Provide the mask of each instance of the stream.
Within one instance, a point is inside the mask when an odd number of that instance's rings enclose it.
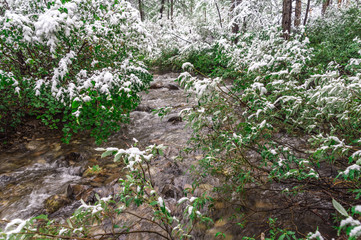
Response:
[[[90,203],[96,201],[95,194],[104,197],[120,192],[118,180],[124,173],[122,163],[114,163],[110,157],[102,159],[99,152],[95,151],[96,146],[93,141],[86,136],[79,136],[68,144],[61,143],[59,135],[47,133],[24,141],[0,153],[0,226],[12,219],[19,218],[24,219],[42,214],[47,214],[52,218],[62,219],[72,214],[80,205],[80,199]],[[130,114],[132,120],[123,129],[109,138],[101,147],[108,147],[127,148],[134,143],[134,138],[139,141],[137,147],[142,149],[151,144],[162,144],[167,146],[164,156],[156,160],[151,168],[156,190],[161,194],[168,205],[176,205],[178,199],[184,196],[184,190],[191,187],[195,177],[190,173],[190,165],[196,165],[203,155],[199,152],[188,154],[182,153],[192,132],[180,118],[179,113],[182,109],[191,107],[197,104],[194,99],[188,98],[186,93],[173,81],[179,76],[175,72],[161,75],[154,75],[154,79],[148,92],[141,93],[142,101],[135,111]],[[226,233],[226,239],[241,239],[241,236],[252,236],[259,237],[259,233],[268,229],[268,220],[274,208],[284,218],[283,222],[287,226],[291,225],[296,226],[294,222],[288,222],[293,216],[292,208],[289,212],[283,212],[282,198],[276,197],[270,189],[278,190],[284,187],[276,184],[267,190],[257,189],[252,190],[252,184],[247,195],[242,199],[232,195],[233,204],[212,193],[213,188],[222,184],[216,177],[207,177],[193,194],[198,197],[204,193],[210,194],[215,200],[211,215],[215,222],[211,229],[200,228],[195,231],[195,239],[213,239],[218,232]],[[305,212],[295,218],[300,231],[305,232],[315,230],[315,225],[325,232],[330,232],[330,236],[335,236],[335,232],[327,226],[322,218],[315,217],[312,213]],[[173,107],[172,112],[163,118],[153,114],[151,110],[162,107]],[[129,236],[125,239],[156,239],[149,236],[142,235],[135,238]],[[244,227],[240,227],[244,216],[251,223]],[[95,165],[101,170],[95,175],[90,169]],[[180,161],[177,156],[182,156]],[[324,202],[325,206],[330,203]],[[293,139],[284,139],[288,141]]]
[[[109,160],[100,159],[100,153],[94,150],[97,146],[85,136],[74,139],[68,144],[61,143],[59,136],[50,135],[30,139],[0,154],[0,219],[9,220],[16,218],[24,219],[41,214],[46,213],[53,217],[69,216],[79,205],[79,198],[85,198],[90,201],[95,192],[102,197],[115,192],[114,185],[122,173],[122,166]],[[180,191],[184,188],[184,185],[193,183],[185,174],[175,179],[173,172],[167,172],[167,168],[180,172],[180,166],[172,161],[186,144],[191,132],[177,115],[180,111],[195,104],[192,100],[188,100],[185,93],[180,89],[174,81],[178,74],[172,73],[163,75],[155,75],[149,91],[142,93],[142,102],[131,114],[131,123],[118,133],[111,136],[107,143],[103,143],[102,147],[112,147],[125,148],[134,143],[133,138],[139,141],[138,147],[143,148],[151,144],[163,144],[167,146],[165,157],[156,164],[159,171],[164,173],[157,181],[164,181],[165,185],[172,184]],[[154,114],[150,110],[166,106],[173,107],[173,111],[162,119]],[[112,169],[99,176],[92,176],[87,169],[96,164],[105,169]],[[63,199],[56,202],[57,207],[51,206],[49,211],[49,200]],[[74,194],[72,202],[64,199]]]

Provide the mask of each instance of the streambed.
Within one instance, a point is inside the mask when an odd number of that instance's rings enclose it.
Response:
[[[27,218],[44,213],[49,213],[46,208],[46,200],[55,195],[63,196],[78,194],[86,188],[89,193],[89,189],[101,195],[111,194],[115,191],[114,186],[118,177],[122,176],[122,166],[113,162],[109,159],[100,159],[100,153],[94,150],[97,146],[87,136],[75,138],[68,144],[61,143],[60,136],[49,134],[30,138],[11,148],[0,152],[0,219],[11,220],[15,218]],[[142,148],[152,144],[163,144],[168,147],[165,156],[160,164],[164,164],[177,156],[179,152],[186,144],[191,132],[185,128],[185,123],[177,116],[181,110],[194,104],[179,88],[173,80],[179,75],[171,73],[164,75],[156,75],[150,89],[147,93],[142,93],[142,102],[135,111],[131,113],[131,123],[118,133],[111,136],[108,142],[103,144],[102,147],[110,147],[126,148],[134,143],[133,138],[139,141],[138,147]],[[80,204],[73,195],[73,201],[66,202],[65,206],[58,209],[52,209],[51,216],[69,215]],[[175,108],[172,112],[162,119],[151,113],[153,109],[167,106]],[[97,164],[106,171],[101,174],[89,174],[88,169]],[[186,184],[186,180],[182,179],[180,184]],[[74,189],[69,194],[69,186]]]
[[[95,151],[96,146],[93,141],[86,136],[79,136],[68,144],[61,143],[59,134],[37,134],[35,138],[29,138],[5,151],[0,152],[0,213],[1,225],[12,219],[19,218],[23,219],[42,214],[47,214],[53,218],[63,218],[72,214],[80,205],[80,199],[90,202],[96,201],[95,194],[104,197],[120,192],[120,187],[117,180],[124,175],[122,164],[113,162],[111,157],[100,159],[101,153]],[[174,73],[155,75],[149,91],[142,93],[142,101],[136,110],[131,113],[131,123],[127,125],[119,132],[111,136],[108,142],[100,147],[108,147],[127,148],[134,143],[134,138],[139,141],[138,147],[142,149],[151,144],[162,144],[168,147],[164,156],[159,158],[154,162],[151,171],[154,176],[155,187],[163,196],[167,204],[176,206],[176,200],[184,196],[184,190],[192,187],[194,177],[190,171],[190,165],[196,165],[203,155],[199,152],[185,154],[181,151],[187,144],[191,131],[178,115],[181,110],[198,105],[193,99],[188,97],[173,80],[179,75]],[[232,201],[226,201],[212,192],[213,187],[222,185],[218,179],[208,177],[202,181],[193,196],[198,196],[206,192],[210,194],[215,200],[213,208],[210,213],[215,221],[213,227],[209,229],[199,226],[195,232],[196,239],[212,239],[219,231],[226,234],[226,239],[241,239],[241,236],[252,236],[259,237],[259,233],[268,229],[268,218],[277,211],[278,216],[285,216],[280,221],[286,225],[292,227],[298,226],[301,232],[315,230],[314,226],[319,226],[323,232],[330,232],[330,236],[335,236],[325,219],[318,217],[314,214],[305,212],[302,216],[295,216],[296,224],[291,218],[293,211],[280,196],[276,196],[273,192],[278,192],[285,186],[276,184],[263,189],[250,186],[248,194],[244,199],[239,196],[232,196]],[[151,110],[162,107],[173,107],[171,113],[162,118],[153,114]],[[137,239],[155,239],[154,236],[138,235]],[[241,228],[243,216],[247,216],[248,224]],[[332,206],[326,201],[320,203],[332,210]],[[136,239],[129,235],[126,239]],[[284,141],[291,141],[286,137]],[[95,171],[91,169],[96,165]]]

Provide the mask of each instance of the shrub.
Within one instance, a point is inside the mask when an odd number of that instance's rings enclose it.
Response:
[[[343,70],[346,65],[347,65],[350,58],[354,58],[358,56],[358,47],[354,40],[355,38],[360,36],[361,32],[361,13],[360,9],[356,7],[346,9],[329,11],[326,17],[317,19],[307,27],[306,34],[310,40],[310,46],[314,48],[314,53],[315,55],[312,59],[311,63],[314,67],[318,65],[320,69],[325,69],[330,62],[333,61],[341,65]]]
[[[119,122],[127,122],[129,111],[135,108],[139,100],[138,92],[145,89],[152,78],[141,61],[143,57],[145,46],[149,45],[146,32],[138,19],[137,13],[128,2],[121,0],[108,1],[98,0],[77,1],[73,0],[55,0],[46,4],[41,1],[16,1],[2,8],[6,10],[0,18],[0,49],[2,53],[0,57],[0,91],[3,98],[0,108],[9,110],[2,117],[2,129],[11,122],[16,115],[15,122],[19,122],[26,113],[35,115],[51,128],[57,128],[60,122],[67,142],[72,134],[84,130],[89,130],[98,142],[106,138],[111,132],[120,129]]]
[[[225,51],[230,57],[233,68],[243,73],[231,86],[225,84],[220,78],[212,79],[208,78],[200,79],[187,72],[181,74],[178,80],[185,90],[195,94],[199,105],[182,111],[182,116],[193,129],[192,146],[195,151],[201,150],[204,154],[204,158],[200,160],[201,176],[209,174],[223,180],[224,188],[220,187],[221,194],[229,193],[228,198],[232,200],[234,195],[244,196],[248,187],[254,191],[258,186],[263,193],[268,188],[278,192],[278,196],[291,199],[295,197],[305,206],[321,210],[325,204],[314,202],[305,194],[321,190],[317,198],[325,200],[330,205],[330,198],[344,202],[348,208],[356,205],[360,190],[361,155],[360,144],[360,74],[361,52],[359,47],[353,59],[349,58],[345,67],[350,74],[339,71],[339,65],[333,62],[329,62],[326,69],[319,69],[307,65],[313,56],[307,37],[295,36],[289,41],[283,40],[277,31],[271,29],[268,33],[268,37],[255,36],[251,42],[241,37],[238,47],[225,43]],[[360,45],[360,40],[354,39],[355,47]],[[336,188],[342,195],[334,194]],[[330,217],[332,210],[324,215]],[[305,208],[301,206],[298,211],[302,212]],[[280,182],[282,187],[275,190]],[[346,224],[340,226],[345,229]]]

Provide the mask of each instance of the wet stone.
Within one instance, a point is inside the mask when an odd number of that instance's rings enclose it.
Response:
[[[32,154],[32,156],[35,156],[33,157],[44,155],[42,154],[46,153],[45,149],[44,151],[37,151]]]
[[[173,116],[175,117],[171,117],[166,121],[173,123],[174,124],[178,122],[182,122],[182,118],[179,116]]]
[[[54,144],[53,145],[54,151],[59,151],[61,148],[61,144],[60,143],[56,143]]]
[[[71,203],[71,200],[65,196],[63,195],[53,195],[45,200],[44,204],[45,206],[45,210],[49,213],[53,213],[57,211],[61,208]]]
[[[66,158],[68,161],[72,161],[77,162],[82,160],[83,159],[81,153],[75,152],[71,152],[65,156],[65,160]]]
[[[173,185],[171,184],[167,184],[162,188],[161,192],[164,196],[166,198],[172,198],[176,199],[180,197],[182,193],[181,189],[179,189]]]
[[[107,178],[104,176],[97,176],[97,177],[93,179],[90,183],[91,186],[94,187],[99,187],[103,186],[105,181],[106,181]]]
[[[41,141],[29,141],[31,142],[27,143],[25,147],[27,148],[25,149],[31,150],[35,150],[40,148],[43,144]]]
[[[149,89],[159,89],[164,87],[163,84],[162,84],[158,82],[154,82],[150,85]]]
[[[69,173],[72,175],[78,176],[82,176],[84,171],[84,168],[80,166],[76,166],[78,167],[73,167],[69,169]]]
[[[177,85],[173,84],[168,84],[167,87],[169,90],[179,90],[179,87]]]
[[[1,175],[0,178],[0,184],[5,184],[13,180],[14,179],[10,176],[5,175]]]
[[[94,189],[94,193],[96,193],[100,198],[105,197],[109,197],[107,196],[112,195],[113,192],[111,191],[113,190],[107,187],[102,187],[100,188]]]
[[[70,163],[69,165],[69,161],[65,160],[67,159],[61,158],[57,160],[56,159],[56,163],[57,167],[69,167]]]
[[[115,182],[118,181],[121,176],[120,172],[118,173],[112,174],[107,177],[104,183],[107,185],[109,185],[107,184],[113,185],[111,184]]]
[[[72,195],[75,200],[78,200],[83,199],[85,202],[90,203],[88,202],[93,202],[95,198],[95,193],[93,188],[89,186],[85,185],[71,185],[72,189]]]
[[[140,105],[136,107],[135,111],[146,112],[152,112],[152,108],[150,106],[146,106]]]
[[[64,195],[68,198],[72,198],[73,194],[73,189],[71,185],[70,184],[66,187]]]
[[[182,171],[179,166],[176,162],[170,162],[170,161],[166,163],[162,168],[160,172],[167,173],[165,174],[170,174],[174,177],[179,176],[182,172]]]

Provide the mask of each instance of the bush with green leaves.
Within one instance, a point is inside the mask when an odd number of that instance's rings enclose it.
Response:
[[[0,70],[0,111],[1,109],[0,118],[0,133],[7,133],[10,129],[15,127],[20,123],[22,118],[24,117],[25,111],[22,111],[22,109],[26,109],[26,105],[22,102],[16,101],[16,97],[14,100],[14,94],[20,94],[19,82],[15,79],[11,73],[6,73]]]
[[[0,107],[7,110],[5,115],[1,114],[2,128],[12,122],[17,114],[16,122],[21,121],[21,117],[26,114],[35,115],[51,128],[61,127],[67,142],[73,133],[89,129],[98,142],[105,139],[112,132],[120,128],[119,123],[127,121],[130,110],[134,109],[139,101],[138,92],[145,89],[151,80],[151,76],[142,62],[143,57],[150,45],[147,33],[139,19],[137,12],[130,5],[127,1],[119,0],[108,1],[102,0],[88,0],[84,1],[68,0],[54,1],[13,1],[8,4],[0,3],[5,11],[0,17],[0,70],[0,89],[2,99]]]
[[[232,199],[232,193],[248,195],[246,189],[258,187],[262,189],[279,184],[284,187],[271,190],[278,192],[279,196],[298,199],[299,204],[315,209],[332,208],[330,197],[346,204],[348,209],[356,205],[360,194],[361,186],[359,180],[361,168],[360,161],[361,152],[360,139],[360,114],[361,74],[359,66],[361,57],[361,50],[357,37],[353,41],[358,48],[355,55],[349,57],[346,66],[348,73],[341,71],[337,63],[331,61],[323,71],[307,64],[313,59],[313,52],[308,39],[301,35],[293,35],[291,40],[285,42],[275,28],[264,33],[244,36],[235,47],[231,42],[224,42],[225,53],[230,56],[232,67],[243,74],[231,84],[227,85],[221,78],[198,78],[187,72],[181,74],[178,80],[185,90],[194,94],[198,101],[198,106],[183,110],[182,115],[192,128],[194,132],[191,140],[194,150],[204,152],[204,157],[200,162],[201,169],[198,173],[202,176],[209,174],[222,179],[226,190],[221,193],[229,193],[228,200]],[[318,202],[305,197],[307,192],[315,192],[322,201]],[[183,67],[192,67],[190,63]],[[329,218],[333,211],[328,211]]]
[[[343,71],[348,71],[346,67],[350,58],[354,58],[358,56],[359,45],[354,40],[357,36],[359,39],[361,32],[361,12],[358,6],[349,8],[343,9],[330,9],[324,17],[315,19],[307,26],[305,34],[307,35],[310,40],[310,46],[314,48],[314,56],[310,64],[316,66],[322,70],[331,62],[337,62]]]
[[[135,146],[130,147],[129,149],[107,148],[100,148],[96,149],[103,152],[102,157],[114,155],[114,161],[117,162],[121,160],[125,165],[126,178],[119,180],[121,190],[117,195],[101,198],[97,196],[98,202],[94,205],[86,203],[82,200],[79,208],[72,216],[62,223],[58,223],[53,220],[49,220],[47,216],[43,215],[26,220],[15,219],[10,222],[0,234],[3,237],[8,240],[42,238],[46,237],[76,239],[95,239],[101,237],[104,239],[113,239],[122,235],[137,234],[142,233],[164,239],[189,239],[197,222],[209,223],[211,220],[200,212],[207,204],[211,199],[206,197],[183,197],[177,201],[177,208],[181,209],[182,214],[174,215],[170,210],[167,203],[155,189],[151,168],[154,159],[161,154],[165,148],[163,145],[153,145],[148,147],[143,151]]]

